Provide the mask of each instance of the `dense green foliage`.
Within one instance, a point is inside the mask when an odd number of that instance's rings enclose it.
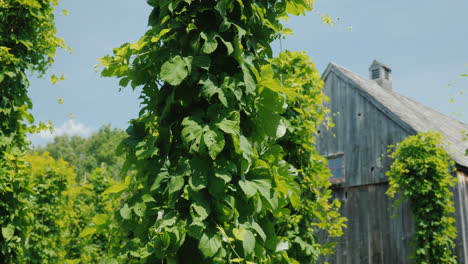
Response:
[[[27,157],[26,161],[31,167],[32,172],[28,179],[28,189],[32,191],[26,203],[31,210],[30,224],[21,226],[27,237],[23,247],[24,253],[19,256],[17,263],[39,263],[43,264],[50,263],[98,263],[103,253],[107,251],[110,243],[118,243],[120,239],[120,234],[105,232],[98,235],[81,235],[89,224],[97,222],[104,216],[115,210],[119,204],[116,200],[106,199],[101,195],[105,189],[116,183],[111,179],[110,175],[105,169],[97,168],[87,177],[87,182],[80,185],[76,182],[76,175],[72,167],[62,160],[55,160],[47,152],[40,155],[36,153]]]
[[[123,163],[123,157],[116,154],[117,147],[124,138],[126,133],[119,129],[113,128],[109,125],[106,125],[88,137],[72,136],[64,135],[55,137],[53,142],[49,143],[43,147],[37,147],[32,151],[41,153],[48,152],[54,159],[62,159],[66,161],[75,168],[78,182],[85,179],[88,175],[92,173],[95,168],[104,167],[111,174],[114,179],[120,179],[119,173]]]
[[[65,48],[63,40],[57,38],[53,18],[54,8],[58,2],[54,0],[0,0],[0,224],[1,228],[0,245],[0,263],[96,263],[101,259],[102,253],[107,251],[111,242],[118,243],[121,234],[106,234],[79,236],[83,229],[101,215],[106,215],[115,210],[117,201],[101,197],[102,192],[114,183],[109,172],[104,168],[94,169],[96,163],[102,161],[112,163],[115,156],[108,154],[110,145],[115,143],[115,138],[103,140],[98,138],[112,136],[118,133],[109,129],[103,129],[94,141],[88,145],[89,151],[98,149],[95,163],[89,162],[87,169],[89,173],[86,181],[81,185],[77,185],[74,170],[61,160],[55,160],[47,154],[27,156],[28,147],[25,134],[45,128],[44,123],[37,126],[28,126],[26,122],[33,123],[33,118],[29,111],[33,105],[27,95],[28,82],[26,75],[35,72],[42,75],[53,61],[57,47]]]
[[[20,262],[25,263],[56,263],[58,259],[63,260],[63,247],[66,240],[64,233],[65,230],[58,224],[59,221],[70,218],[69,213],[66,209],[67,202],[61,194],[66,190],[68,186],[73,185],[75,175],[70,167],[65,162],[61,161],[56,162],[49,155],[45,154],[41,156],[34,155],[26,158],[32,169],[31,177],[28,178],[28,186],[31,191],[30,199],[28,199],[28,206],[31,210],[32,220],[30,225],[26,226],[29,230],[22,230],[27,232],[27,240],[25,247],[25,253]]]
[[[28,81],[26,75],[27,71],[43,74],[47,68],[52,63],[57,48],[64,47],[64,41],[56,37],[56,31],[54,23],[54,8],[57,4],[57,0],[2,0],[0,4],[0,155],[0,225],[1,229],[0,244],[0,263],[18,263],[17,259],[25,249],[24,244],[27,240],[25,233],[31,220],[31,211],[26,202],[31,190],[27,189],[27,180],[29,169],[24,160],[25,142],[25,133],[37,129],[26,126],[25,122],[33,123],[33,118],[29,111],[33,106],[27,94]]]
[[[284,124],[287,130],[284,136],[279,139],[279,143],[284,151],[284,159],[296,168],[301,168],[298,172],[300,188],[302,193],[301,201],[302,207],[299,215],[291,214],[288,223],[296,223],[295,230],[290,233],[298,235],[300,229],[307,230],[312,225],[326,231],[327,235],[334,237],[342,235],[345,219],[339,215],[338,210],[341,204],[335,199],[331,205],[330,201],[332,194],[331,185],[328,179],[332,176],[326,164],[326,158],[320,156],[315,148],[317,129],[320,124],[324,122],[326,126],[332,125],[330,120],[325,118],[329,110],[323,106],[328,99],[322,91],[323,83],[319,74],[305,53],[285,51],[279,54],[277,58],[270,60],[275,78],[281,81],[275,85],[286,98],[287,107],[282,115]],[[314,260],[321,254],[330,254],[335,244],[324,244],[315,253]],[[290,237],[290,240],[298,241],[297,245],[301,245],[299,237]],[[299,263],[308,263],[308,259],[299,257]],[[262,73],[269,72],[269,65],[262,68]],[[313,246],[319,247],[319,243]]]
[[[188,257],[192,263],[313,263],[325,251],[316,237],[316,230],[323,229],[334,235],[340,235],[343,222],[336,211],[337,203],[330,204],[329,173],[313,147],[315,127],[322,121],[325,109],[321,106],[325,98],[321,91],[322,84],[316,71],[304,54],[283,53],[278,59],[272,60],[271,42],[289,31],[279,22],[290,14],[299,15],[312,9],[312,1],[302,0],[235,0],[194,1],[190,0],[148,0],[153,9],[149,19],[150,30],[137,42],[114,49],[114,55],[102,58],[103,76],[114,76],[120,78],[120,85],[142,86],[142,108],[138,118],[133,120],[128,130],[129,136],[120,147],[126,154],[125,169],[133,165],[137,174],[128,176],[123,183],[113,186],[105,192],[109,195],[119,195],[124,191],[129,197],[115,216],[123,229],[129,232],[130,238],[116,258],[122,263],[186,263]]]
[[[452,198],[453,194],[450,188],[455,184],[455,180],[450,173],[454,163],[442,146],[443,139],[441,135],[433,132],[428,132],[411,136],[396,145],[395,151],[390,156],[395,160],[387,174],[390,180],[390,187],[387,193],[390,197],[394,197],[397,192],[400,196],[396,203],[399,204],[403,201],[408,201],[414,217],[415,232],[413,241],[414,245],[413,257],[416,263],[421,264],[444,263],[457,263],[452,251],[454,244],[453,239],[456,235],[456,230],[454,224],[454,219],[451,215],[455,210]]]

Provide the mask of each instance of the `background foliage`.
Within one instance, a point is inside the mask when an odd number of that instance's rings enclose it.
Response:
[[[28,181],[28,188],[32,191],[27,201],[27,205],[31,210],[31,222],[21,228],[25,228],[26,240],[24,244],[24,254],[20,255],[18,263],[98,263],[102,258],[103,252],[107,252],[111,243],[119,243],[120,238],[118,234],[107,232],[97,235],[82,235],[82,233],[89,224],[95,225],[101,221],[103,217],[117,208],[118,201],[103,198],[102,193],[110,186],[116,183],[105,169],[99,168],[94,169],[85,182],[79,185],[76,181],[76,175],[73,168],[65,160],[55,160],[47,152],[40,155],[36,153],[25,158],[32,171]]]
[[[298,0],[272,1],[235,1],[149,0],[153,10],[149,18],[150,29],[139,41],[116,48],[113,55],[102,58],[103,76],[114,76],[120,78],[120,85],[142,86],[142,108],[137,119],[132,120],[122,147],[126,155],[125,167],[134,166],[137,174],[128,176],[123,183],[111,187],[106,194],[119,196],[124,191],[129,197],[115,216],[123,228],[129,232],[131,240],[120,250],[119,261],[123,263],[151,263],[158,260],[164,263],[183,263],[188,255],[192,263],[314,263],[323,250],[315,235],[316,230],[321,228],[329,231],[331,235],[340,235],[344,220],[336,213],[337,203],[329,204],[328,172],[313,147],[315,127],[323,118],[321,82],[316,71],[304,54],[285,53],[279,60],[268,61],[272,56],[270,42],[291,31],[282,26],[279,19],[287,19],[288,15],[300,15],[312,9],[312,1]],[[309,107],[301,103],[313,103]]]
[[[55,159],[63,159],[73,166],[77,175],[77,181],[79,182],[83,180],[92,173],[94,169],[100,167],[105,168],[108,173],[110,173],[113,179],[120,179],[120,170],[123,164],[124,157],[116,154],[116,149],[120,142],[124,139],[126,135],[125,131],[111,127],[110,124],[102,127],[95,133],[88,137],[72,136],[64,135],[55,137],[54,141],[44,146],[35,147],[32,152],[37,152],[42,153],[47,152]]]
[[[411,136],[396,145],[394,152],[389,156],[395,160],[387,174],[390,180],[390,187],[386,194],[393,198],[397,192],[400,196],[397,205],[404,201],[408,201],[414,217],[415,232],[413,241],[414,245],[413,257],[416,263],[426,264],[435,263],[457,263],[452,251],[454,244],[453,240],[457,234],[454,224],[455,220],[451,215],[455,210],[452,198],[453,194],[451,190],[457,180],[450,174],[455,164],[442,146],[443,138],[440,133],[428,132]]]

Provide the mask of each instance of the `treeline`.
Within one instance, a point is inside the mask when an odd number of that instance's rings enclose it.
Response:
[[[2,233],[7,243],[1,245],[8,247],[17,243],[23,246],[15,249],[19,253],[15,260],[19,263],[98,263],[107,254],[117,246],[123,235],[107,223],[107,216],[112,214],[120,205],[119,201],[103,194],[105,190],[111,186],[119,184],[119,167],[122,163],[122,158],[116,154],[116,148],[125,134],[123,130],[113,129],[109,126],[105,126],[87,138],[76,136],[59,136],[46,146],[33,148],[24,159],[30,173],[25,179],[25,190],[21,193],[16,193],[26,209],[23,219],[16,228],[22,229],[26,240],[21,243],[20,238],[14,236],[15,227],[9,226],[2,228]],[[89,233],[89,227],[101,227]]]
[[[78,182],[84,181],[86,182],[88,175],[92,174],[93,170],[97,168],[105,168],[112,179],[120,179],[119,173],[124,161],[123,157],[116,154],[116,148],[119,144],[126,134],[124,130],[113,128],[109,125],[105,125],[95,133],[88,137],[83,137],[75,135],[73,136],[66,135],[56,136],[53,141],[43,146],[37,146],[33,148],[31,152],[43,153],[48,152],[55,160],[62,159],[74,167]]]

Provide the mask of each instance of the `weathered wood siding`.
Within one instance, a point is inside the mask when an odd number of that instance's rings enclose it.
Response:
[[[394,122],[385,114],[379,110],[354,87],[349,83],[344,81],[334,74],[330,74],[327,79],[324,87],[325,93],[331,98],[327,106],[331,109],[333,121],[336,126],[329,130],[322,129],[318,138],[317,150],[323,155],[328,155],[336,153],[344,153],[346,181],[344,186],[348,187],[385,182],[387,181],[385,174],[391,163],[387,153],[388,146],[401,141],[409,134]]]
[[[387,199],[385,192],[388,188],[388,184],[384,183],[344,188],[339,188],[334,191],[335,197],[342,201],[342,208],[341,213],[348,218],[347,227],[344,236],[337,240],[336,254],[326,257],[323,261],[327,261],[331,264],[339,264],[343,263],[352,264],[389,264],[408,263],[408,257],[412,250],[410,245],[411,237],[413,233],[413,220],[408,206],[405,204],[394,211],[391,200]],[[396,213],[395,217],[391,217],[395,211]]]
[[[329,107],[333,114],[333,120],[335,127],[330,130],[322,129],[318,138],[317,148],[322,155],[332,155],[338,153],[344,153],[345,171],[345,183],[334,186],[334,196],[342,202],[341,214],[348,218],[347,228],[343,237],[337,239],[336,255],[325,257],[321,262],[327,261],[332,264],[339,264],[386,263],[390,264],[403,263],[411,263],[408,258],[412,251],[410,244],[411,238],[414,231],[412,215],[407,204],[403,204],[396,212],[397,216],[393,217],[392,201],[388,199],[385,193],[388,188],[388,181],[384,173],[389,169],[392,161],[388,158],[387,151],[389,145],[393,145],[401,141],[410,134],[375,106],[350,83],[331,72],[328,76],[325,85],[325,92],[330,98]],[[458,232],[456,252],[458,259],[458,263],[468,263],[468,174],[457,171],[458,183],[454,190],[454,198],[456,209],[455,217]]]
[[[334,197],[342,202],[341,214],[348,218],[347,227],[343,236],[336,240],[337,244],[336,253],[323,259],[321,262],[327,261],[334,264],[358,264],[365,263],[372,264],[381,263],[386,264],[411,263],[409,259],[412,249],[410,244],[414,231],[412,214],[407,203],[403,203],[399,208],[394,209],[392,200],[388,199],[385,193],[389,187],[386,183],[349,187],[339,187],[334,189]],[[468,217],[468,174],[457,170],[458,183],[454,188],[455,214],[457,233],[455,253],[457,257],[457,263],[468,264]]]
[[[455,214],[457,233],[457,237],[455,241],[456,245],[456,252],[458,259],[458,263],[468,264],[468,173],[460,171],[455,172],[458,179],[458,182],[454,189],[454,198],[456,211]]]

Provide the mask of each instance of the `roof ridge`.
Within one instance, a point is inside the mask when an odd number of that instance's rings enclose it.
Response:
[[[332,71],[342,78],[346,79],[368,100],[397,124],[410,134],[414,134],[418,132],[425,132],[431,130],[442,133],[450,144],[446,149],[457,163],[468,168],[468,156],[465,156],[464,150],[468,148],[468,141],[464,141],[461,131],[468,131],[468,124],[462,122],[454,118],[429,107],[393,90],[384,89],[375,82],[364,77],[342,66],[335,63],[330,63],[321,77],[325,80]]]

